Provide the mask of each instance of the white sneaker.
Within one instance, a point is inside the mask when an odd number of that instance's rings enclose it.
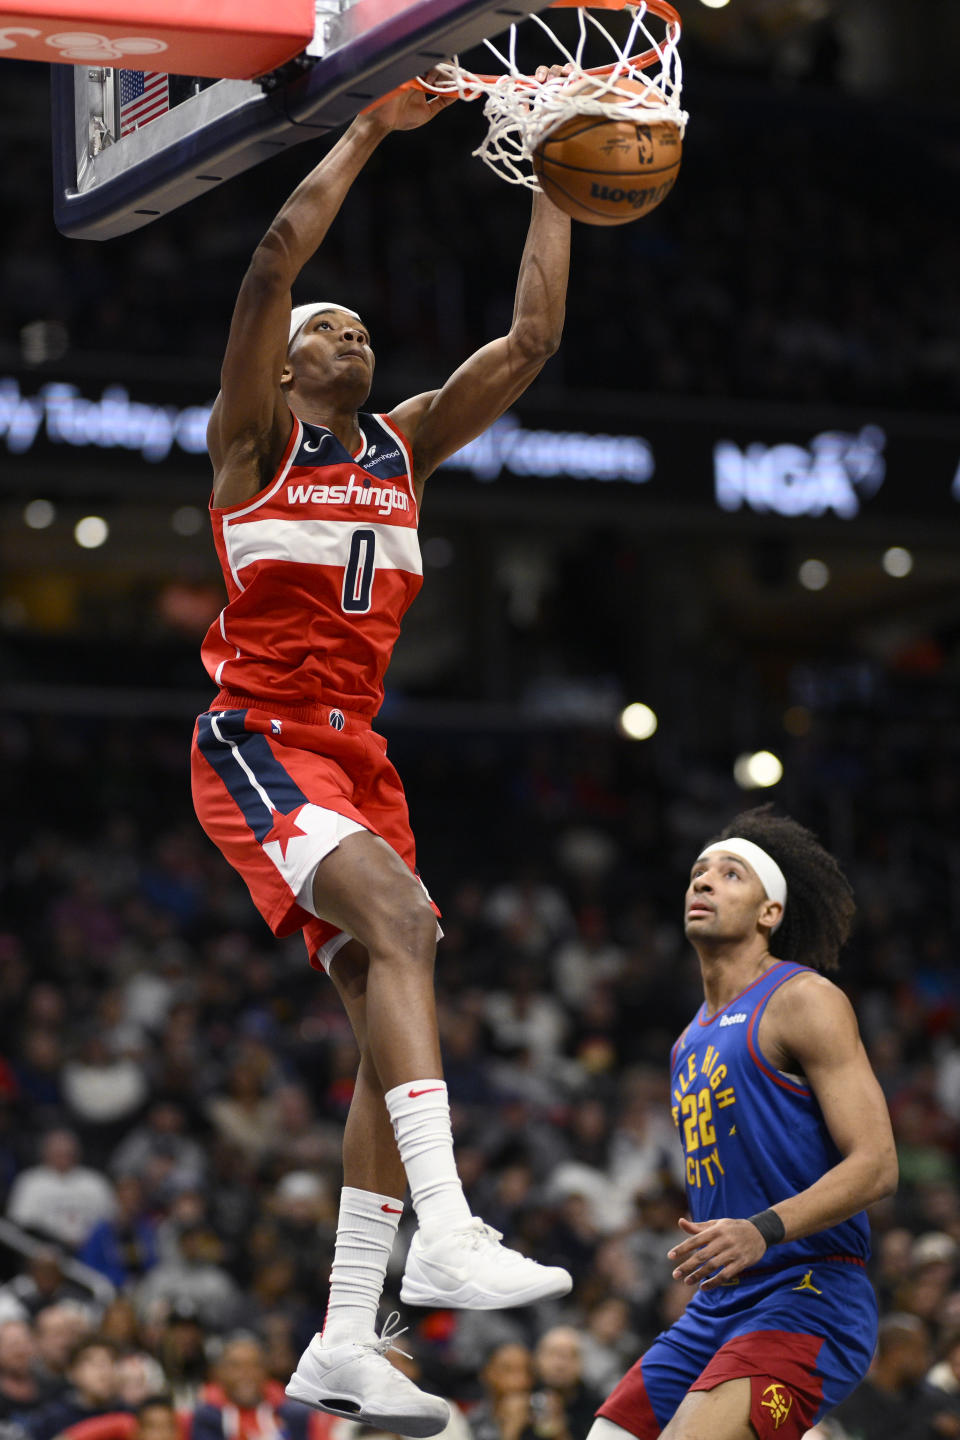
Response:
[[[502,1235],[475,1217],[467,1226],[426,1243],[419,1229],[414,1235],[408,1254],[400,1298],[404,1304],[450,1308],[485,1309],[510,1308],[568,1294],[572,1287],[572,1276],[562,1267],[544,1266],[500,1244]]]
[[[399,1333],[391,1324],[400,1317],[394,1313],[387,1321],[378,1340],[323,1346],[320,1334],[312,1340],[285,1389],[286,1395],[325,1413],[349,1419],[385,1432],[410,1437],[430,1437],[445,1429],[450,1419],[450,1408],[444,1400],[421,1391],[387,1359],[386,1353]]]

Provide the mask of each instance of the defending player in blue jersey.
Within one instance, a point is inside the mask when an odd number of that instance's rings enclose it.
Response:
[[[863,1207],[895,1190],[898,1164],[886,1105],[860,1040],[854,1012],[843,993],[820,972],[834,969],[855,912],[851,888],[836,863],[808,830],[764,806],[739,816],[698,855],[685,897],[685,931],[700,960],[705,1000],[670,1054],[672,1107],[684,1152],[690,1218],[679,1221],[688,1237],[669,1252],[676,1278],[697,1289],[682,1317],[656,1340],[602,1405],[588,1440],[655,1440],[795,1440],[855,1388],[867,1371],[876,1339],[877,1306],[864,1266],[869,1256],[869,1225]]]

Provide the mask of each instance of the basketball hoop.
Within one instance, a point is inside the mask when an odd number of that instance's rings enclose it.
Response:
[[[545,15],[534,13],[524,19],[525,36],[529,38],[531,24],[540,28],[540,44],[547,40],[547,54],[539,64],[569,66],[568,73],[540,81],[523,70],[518,60],[518,23],[511,24],[503,50],[488,38],[482,42],[503,68],[499,74],[482,74],[463,67],[458,56],[437,66],[438,77],[423,88],[470,101],[485,96],[483,112],[489,126],[485,139],[474,153],[505,181],[538,190],[542,187],[533,170],[533,154],[543,139],[565,121],[579,115],[674,126],[682,138],[688,116],[681,108],[682,70],[678,47],[682,26],[679,14],[667,0],[596,0],[586,9],[576,0],[553,0],[550,10],[575,10],[577,18],[577,38],[569,45],[553,29]],[[617,11],[630,18],[626,33],[616,37],[594,10]],[[652,16],[663,22],[663,34],[659,39],[650,25]]]

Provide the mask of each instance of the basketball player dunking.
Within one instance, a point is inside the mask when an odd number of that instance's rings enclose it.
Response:
[[[256,904],[277,936],[303,929],[312,964],[328,972],[347,1010],[362,1055],[343,1145],[344,1180],[325,1327],[306,1350],[286,1393],[326,1411],[408,1437],[437,1434],[450,1418],[445,1402],[421,1391],[386,1358],[391,1339],[374,1328],[385,1273],[408,1183],[418,1224],[406,1265],[401,1298],[414,1306],[510,1308],[568,1292],[571,1276],[502,1247],[499,1235],[471,1215],[455,1168],[433,993],[437,914],[415,871],[415,853],[402,786],[371,723],[382,702],[384,676],[403,616],[423,583],[416,524],[425,482],[438,465],[485,429],[525,391],[560,341],[569,261],[569,218],[537,194],[521,263],[511,328],[468,359],[441,389],[407,399],[387,414],[359,413],[371,390],[374,364],[369,331],[356,313],[337,302],[291,307],[291,285],[320,244],[359,172],[388,131],[417,128],[450,103],[412,89],[358,119],[288,200],[256,249],[237,299],[207,439],[215,473],[211,514],[229,601],[204,641],[204,663],[220,691],[195,731],[192,767],[196,811],[206,832],[245,880]]]
[[[841,991],[817,971],[834,969],[855,910],[850,887],[835,862],[809,831],[763,807],[740,816],[695,861],[685,899],[685,931],[700,959],[705,1001],[671,1051],[673,1113],[685,1154],[687,1195],[692,1219],[679,1221],[688,1236],[670,1252],[676,1278],[698,1287],[683,1315],[653,1343],[600,1408],[588,1440],[795,1440],[858,1385],[869,1367],[877,1332],[877,1304],[864,1267],[869,1255],[869,1226],[863,1208],[896,1188],[897,1163],[886,1103],[865,1054],[851,1006]]]

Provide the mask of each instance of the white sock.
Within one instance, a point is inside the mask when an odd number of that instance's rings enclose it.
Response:
[[[334,1258],[331,1270],[328,1306],[322,1336],[324,1346],[374,1338],[377,1313],[389,1260],[404,1204],[393,1197],[344,1186],[341,1193]]]
[[[422,1079],[397,1086],[384,1095],[411,1192],[411,1197],[421,1231],[428,1237],[464,1227],[472,1218],[455,1165],[447,1088],[441,1079]]]

